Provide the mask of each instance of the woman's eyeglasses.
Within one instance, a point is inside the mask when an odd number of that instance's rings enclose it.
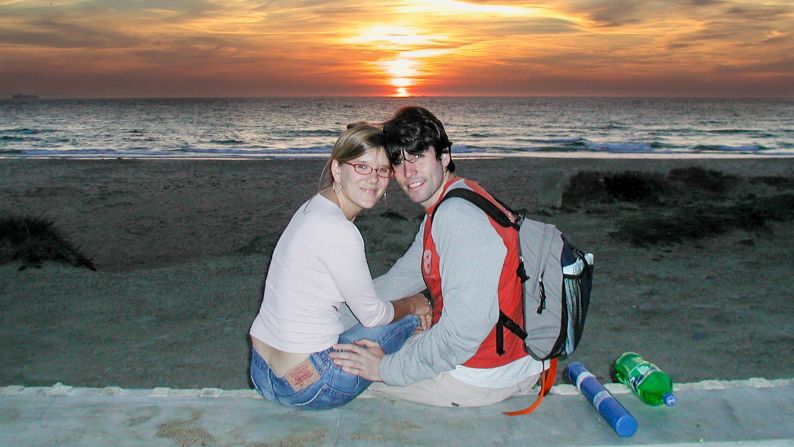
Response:
[[[392,175],[392,169],[386,167],[374,168],[366,164],[361,163],[357,163],[343,162],[351,166],[352,166],[357,173],[363,175],[368,175],[374,171],[375,171],[377,176],[383,178],[390,178]]]

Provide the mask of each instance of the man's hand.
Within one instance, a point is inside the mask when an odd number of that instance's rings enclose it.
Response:
[[[335,364],[341,367],[344,372],[356,375],[371,381],[382,381],[379,370],[380,361],[386,355],[380,345],[372,341],[365,339],[356,341],[352,344],[337,344],[332,347],[339,352],[331,352],[330,356]]]

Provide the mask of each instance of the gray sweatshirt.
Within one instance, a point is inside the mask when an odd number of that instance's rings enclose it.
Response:
[[[444,305],[440,321],[427,331],[410,338],[400,350],[383,358],[380,365],[380,371],[384,384],[402,386],[421,380],[430,378],[464,363],[473,355],[495,325],[499,316],[498,297],[498,284],[507,251],[502,240],[482,210],[464,199],[453,198],[440,205],[436,212],[431,232],[438,252]],[[375,279],[376,292],[381,299],[392,300],[417,293],[426,288],[421,271],[424,226],[428,220],[426,215],[414,241],[407,251],[387,273]],[[466,186],[460,181],[453,184],[450,188]]]

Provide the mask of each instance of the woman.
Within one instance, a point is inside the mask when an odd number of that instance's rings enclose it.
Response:
[[[372,208],[384,194],[392,174],[391,167],[383,147],[381,130],[368,124],[355,124],[342,133],[334,146],[324,173],[325,183],[318,193],[298,209],[276,245],[268,272],[262,304],[250,330],[252,344],[251,379],[257,390],[267,399],[285,405],[310,409],[328,409],[346,404],[369,386],[370,382],[342,371],[328,356],[332,345],[366,339],[379,343],[387,354],[396,351],[417,328],[419,321],[429,321],[430,307],[424,296],[417,295],[390,302],[380,300],[375,292],[365,256],[363,241],[353,221],[362,210]],[[344,333],[339,308],[345,301],[360,323]]]

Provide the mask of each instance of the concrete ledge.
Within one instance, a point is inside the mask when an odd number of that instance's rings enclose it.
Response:
[[[176,389],[79,388],[58,383],[50,387],[26,387],[15,385],[0,387],[0,446],[92,446],[96,445],[209,446],[392,445],[632,445],[722,446],[735,445],[794,446],[794,425],[790,421],[794,408],[794,379],[771,380],[754,378],[740,381],[708,381],[675,385],[680,404],[673,408],[650,407],[643,404],[619,384],[606,384],[609,390],[639,422],[639,431],[631,438],[619,438],[572,385],[557,385],[534,414],[512,418],[500,412],[526,407],[532,398],[515,398],[491,407],[475,409],[443,409],[396,401],[367,392],[345,408],[321,412],[300,411],[279,406],[263,400],[254,390]]]
[[[128,389],[117,387],[94,388],[84,387],[74,387],[58,383],[50,387],[28,387],[17,385],[11,385],[0,387],[0,396],[35,393],[53,396],[67,396],[71,395],[86,396],[96,395],[111,396],[117,396],[144,395],[149,397],[176,398],[192,397],[231,398],[262,398],[254,389],[228,390],[217,388],[185,389],[177,389],[165,387],[159,387],[151,389]],[[730,388],[769,388],[790,386],[794,383],[794,379],[779,379],[752,378],[744,380],[706,380],[699,382],[674,384],[674,392],[694,390],[724,390]],[[550,394],[564,396],[580,394],[574,385],[566,384],[560,384],[553,387]],[[631,394],[630,390],[621,383],[605,383],[605,388],[613,395]],[[358,399],[365,399],[377,397],[377,395],[366,390]]]

